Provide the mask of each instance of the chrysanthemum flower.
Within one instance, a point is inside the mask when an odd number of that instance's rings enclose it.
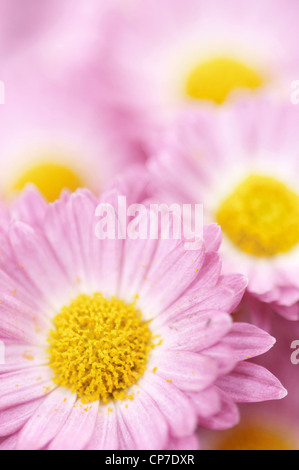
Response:
[[[133,1],[124,13],[114,15],[114,24],[111,28],[109,63],[109,70],[111,74],[106,93],[110,93],[118,105],[136,112],[136,126],[141,124],[141,116],[156,123],[172,114],[176,109],[196,104],[205,99],[222,105],[233,93],[242,90],[257,92],[265,88],[274,89],[276,93],[289,94],[290,82],[296,78],[298,37],[296,33],[296,22],[299,15],[299,6],[297,1],[245,0],[188,0],[145,0],[141,2]]]
[[[208,432],[201,436],[203,448],[235,450],[295,450],[299,448],[299,419],[298,396],[299,376],[298,372],[299,364],[299,323],[290,322],[281,317],[276,316],[272,329],[273,333],[277,339],[277,343],[271,351],[257,360],[260,365],[271,368],[288,389],[288,396],[279,402],[272,402],[241,406],[241,417],[240,424],[231,430],[217,433]]]
[[[249,324],[232,324],[230,314],[239,303],[246,286],[244,278],[239,275],[222,276],[218,249],[222,233],[216,225],[206,226],[198,251],[185,251],[184,240],[100,240],[95,236],[97,200],[87,191],[79,191],[70,196],[66,194],[48,207],[35,191],[29,190],[16,206],[9,229],[1,229],[0,337],[6,346],[6,362],[0,368],[0,436],[11,436],[2,442],[0,449],[192,449],[196,448],[195,432],[198,425],[214,429],[223,429],[235,425],[239,419],[236,403],[279,399],[287,394],[278,380],[265,369],[247,361],[271,348],[274,341],[268,334]],[[118,191],[112,190],[100,200],[116,207]],[[144,213],[143,221],[147,220],[149,213]],[[119,218],[116,223],[125,229]]]
[[[206,222],[217,222],[221,225],[224,236],[222,250],[226,272],[237,270],[249,278],[248,292],[254,296],[249,297],[250,302],[261,301],[272,305],[277,311],[290,320],[299,320],[299,197],[297,176],[298,172],[298,136],[299,114],[296,106],[282,105],[266,98],[254,102],[242,100],[221,110],[217,109],[185,115],[180,124],[169,132],[161,148],[150,165],[161,197],[177,201],[204,203]],[[262,311],[259,316],[257,303],[253,308],[260,319],[265,315]],[[163,182],[161,174],[168,174]]]
[[[81,187],[89,188],[98,194],[102,191],[110,178],[135,159],[123,140],[121,146],[116,138],[116,129],[108,131],[104,123],[105,115],[95,110],[83,87],[79,93],[77,88],[61,83],[56,83],[44,76],[41,68],[34,62],[29,71],[25,61],[19,61],[6,69],[3,78],[5,85],[5,104],[0,107],[0,125],[1,131],[0,154],[0,193],[8,197],[19,191],[28,183],[34,183],[49,201],[57,199],[63,189],[75,190]]]

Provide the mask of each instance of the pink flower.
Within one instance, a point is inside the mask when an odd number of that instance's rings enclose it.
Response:
[[[45,1],[42,9],[38,0],[29,0],[25,7],[12,0],[2,0],[0,7],[0,55],[2,67],[0,76],[5,88],[5,105],[0,106],[1,151],[0,166],[0,192],[9,192],[13,189],[19,189],[27,182],[35,182],[49,200],[55,199],[63,188],[75,189],[86,186],[98,193],[102,191],[108,179],[133,162],[144,160],[144,152],[121,131],[125,118],[112,119],[106,103],[99,103],[92,88],[102,82],[103,69],[96,77],[94,71],[94,60],[90,60],[91,55],[104,68],[106,61],[104,50],[108,20],[107,4],[111,8],[111,2],[92,0],[74,5],[71,0]]]
[[[20,60],[5,69],[3,79],[5,86],[5,104],[0,106],[0,125],[1,131],[0,154],[0,191],[5,196],[10,196],[24,187],[26,183],[34,183],[50,202],[55,200],[63,189],[75,190],[80,187],[86,187],[98,194],[103,190],[110,178],[134,161],[134,154],[124,141],[119,142],[115,128],[108,132],[105,122],[105,114],[94,107],[83,87],[79,93],[75,84],[58,83],[46,77],[40,66],[35,62],[31,63],[29,71],[26,60]]]
[[[268,334],[251,325],[240,323],[232,324],[230,314],[239,304],[247,283],[241,275],[222,275],[218,250],[222,234],[216,224],[205,227],[204,238],[197,251],[185,251],[184,240],[100,240],[95,236],[97,199],[85,190],[71,195],[65,194],[53,204],[47,205],[35,191],[29,189],[15,206],[11,223],[1,227],[0,292],[0,337],[6,347],[6,363],[0,367],[0,436],[11,436],[2,442],[0,449],[194,449],[197,445],[194,435],[197,426],[214,429],[225,429],[235,425],[239,419],[237,403],[280,399],[287,394],[279,381],[265,369],[246,360],[268,351],[275,341]],[[115,206],[119,191],[111,190],[103,195],[101,202]]]
[[[269,367],[288,389],[288,396],[279,402],[270,402],[251,405],[241,405],[241,423],[232,430],[219,433],[205,433],[201,436],[203,448],[218,449],[224,448],[234,450],[288,450],[299,449],[299,419],[298,396],[299,377],[298,370],[299,366],[298,362],[299,356],[298,350],[299,332],[298,322],[290,322],[276,315],[272,325],[272,333],[277,339],[277,343],[270,352],[257,360],[259,364],[265,367]],[[268,306],[264,304],[263,308],[266,316]]]
[[[196,106],[206,100],[220,104],[227,100],[233,92],[256,91],[266,89],[273,90],[277,94],[289,96],[291,81],[296,79],[296,71],[298,67],[298,36],[296,32],[296,24],[299,13],[298,2],[291,0],[286,1],[254,0],[250,2],[237,0],[188,0],[144,0],[140,2],[133,0],[125,11],[115,11],[107,38],[107,62],[106,73],[100,87],[104,95],[110,97],[110,105],[123,112],[131,113],[135,128],[136,134],[150,123],[155,125],[163,123],[179,109]]]
[[[156,186],[156,193],[163,199],[179,202],[190,202],[203,203],[207,223],[218,221],[224,233],[222,251],[225,272],[239,271],[249,279],[248,289],[249,301],[254,303],[253,313],[258,324],[266,327],[265,314],[259,310],[256,300],[270,304],[278,313],[291,320],[298,320],[299,290],[298,276],[299,272],[299,200],[297,176],[298,172],[298,109],[294,106],[281,104],[266,98],[253,101],[242,100],[220,110],[212,109],[186,114],[164,137],[161,145],[151,163],[152,180]],[[166,173],[168,178],[162,178]]]

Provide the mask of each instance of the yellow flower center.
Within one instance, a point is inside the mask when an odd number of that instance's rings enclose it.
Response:
[[[55,329],[50,331],[48,341],[50,345],[48,352],[50,356],[49,363],[54,372],[54,379],[55,384],[68,388],[86,403],[101,400],[106,404],[113,399],[127,399],[127,389],[136,383],[145,371],[150,350],[154,347],[152,334],[147,323],[142,320],[141,313],[135,307],[135,303],[128,305],[116,298],[109,300],[97,293],[92,296],[86,295],[80,295],[69,306],[65,306],[54,320]]]
[[[186,88],[186,92],[189,97],[199,100],[208,100],[220,104],[224,103],[227,99],[232,91],[244,88],[251,90],[255,90],[263,84],[263,80],[259,73],[250,67],[234,59],[223,57],[217,57],[199,64],[192,70],[187,79]]]
[[[52,202],[58,199],[63,189],[67,189],[73,192],[78,188],[86,186],[80,175],[70,168],[64,165],[59,163],[44,162],[35,165],[26,170],[14,183],[11,189],[14,191],[20,191],[29,183],[34,184],[41,192],[48,201]]]
[[[288,252],[299,243],[299,196],[283,183],[271,177],[256,175],[249,175],[219,207],[216,216],[218,222],[229,239],[240,249],[246,253],[258,257],[269,257]]]
[[[228,433],[228,437],[224,438],[218,450],[293,450],[294,446],[288,440],[288,436],[282,435],[278,432],[263,426],[247,424],[248,425],[241,425],[237,427],[232,431]]]

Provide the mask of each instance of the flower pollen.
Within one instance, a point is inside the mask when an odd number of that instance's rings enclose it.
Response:
[[[61,311],[54,319],[55,330],[50,331],[48,341],[50,345],[48,352],[50,365],[54,372],[54,379],[55,384],[71,389],[72,393],[77,393],[83,404],[99,400],[106,404],[113,400],[121,400],[128,398],[127,389],[136,383],[146,370],[148,356],[151,350],[155,346],[152,335],[147,322],[143,321],[141,312],[135,308],[135,302],[129,305],[116,298],[106,299],[99,292],[92,295],[80,295],[68,306],[63,307]]]
[[[53,202],[58,199],[63,189],[67,189],[73,192],[77,189],[85,186],[84,182],[80,176],[72,169],[63,164],[50,162],[46,162],[39,163],[27,169],[14,183],[12,187],[12,191],[20,191],[29,183],[34,184],[44,196],[48,202]]]
[[[299,196],[284,184],[272,177],[256,175],[253,174],[246,178],[220,206],[217,212],[216,217],[224,232],[234,244],[244,252],[257,257],[271,257],[288,252],[299,243]]]
[[[187,79],[185,92],[190,98],[198,100],[208,100],[220,105],[224,103],[228,98],[231,92],[240,89],[257,90],[264,82],[257,72],[248,66],[232,58],[220,57],[216,57],[201,63],[193,68]]]

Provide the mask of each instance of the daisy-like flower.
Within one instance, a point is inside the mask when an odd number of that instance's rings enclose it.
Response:
[[[28,183],[34,183],[49,201],[57,199],[63,189],[75,190],[81,187],[86,187],[98,194],[102,191],[110,177],[118,173],[134,159],[123,141],[121,146],[116,140],[115,129],[108,131],[104,123],[105,116],[95,109],[88,99],[84,87],[79,90],[64,83],[58,84],[44,76],[43,72],[36,62],[32,64],[29,72],[25,60],[6,68],[3,78],[5,85],[5,104],[0,107],[0,125],[1,131],[0,154],[0,191],[4,197],[8,197],[19,191]]]
[[[29,190],[16,206],[10,227],[1,231],[0,337],[6,347],[6,362],[0,368],[0,436],[10,436],[1,443],[0,449],[193,449],[197,446],[194,434],[198,425],[214,429],[225,429],[236,424],[239,418],[236,403],[279,399],[287,394],[279,381],[267,370],[245,360],[269,350],[275,341],[268,334],[249,324],[232,324],[230,314],[239,303],[246,286],[244,278],[239,275],[222,276],[218,249],[222,235],[216,225],[207,226],[197,251],[185,251],[184,240],[131,240],[99,240],[95,235],[98,221],[94,215],[99,202],[86,190],[70,195],[64,194],[61,199],[48,206],[35,191]],[[118,191],[113,189],[103,195],[101,202],[116,207]],[[148,220],[149,212],[138,218],[139,225]],[[124,226],[120,216],[116,221],[124,234]]]
[[[289,94],[291,81],[296,78],[298,36],[296,32],[296,23],[299,13],[299,3],[292,0],[284,1],[254,0],[250,2],[243,0],[191,0],[186,3],[184,0],[145,0],[131,2],[129,7],[114,15],[109,42],[109,68],[110,74],[106,94],[110,92],[119,106],[136,112],[136,125],[139,129],[143,119],[158,123],[173,115],[174,111],[183,107],[197,105],[199,101],[206,100],[221,104],[229,99],[232,93],[242,90],[257,92],[265,88],[273,89],[276,93]]]
[[[255,404],[250,406],[246,405],[241,405],[241,417],[240,424],[231,430],[217,433],[204,433],[201,437],[203,448],[210,449],[243,450],[299,450],[299,419],[298,396],[299,376],[298,372],[299,364],[299,323],[290,322],[281,317],[276,316],[273,325],[272,330],[277,339],[277,343],[270,352],[256,361],[265,367],[271,367],[275,374],[284,384],[288,390],[288,396],[279,402],[272,402]],[[267,308],[266,304],[263,308]]]
[[[253,101],[241,100],[220,110],[212,109],[201,112],[187,113],[175,128],[168,132],[161,149],[150,165],[160,197],[177,201],[204,203],[206,222],[217,222],[221,225],[224,236],[222,251],[226,272],[237,270],[249,278],[248,301],[253,304],[256,321],[263,322],[269,317],[259,305],[259,301],[270,304],[278,312],[290,320],[298,320],[299,292],[298,274],[299,270],[299,197],[297,177],[298,169],[298,135],[299,113],[295,106],[281,104],[266,98]],[[166,173],[168,178],[163,182],[161,175]]]

